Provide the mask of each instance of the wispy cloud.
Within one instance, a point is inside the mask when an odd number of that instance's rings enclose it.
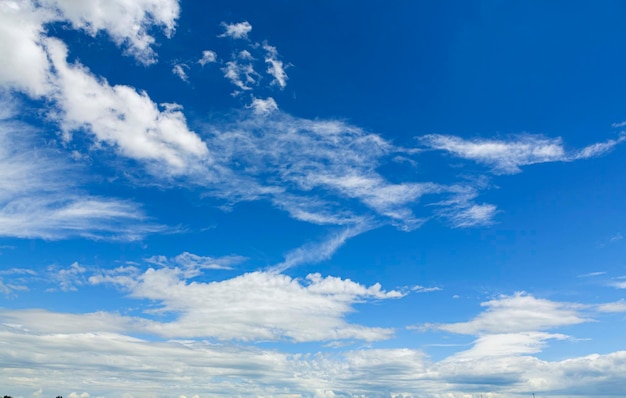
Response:
[[[270,65],[268,65],[267,73],[273,77],[272,84],[276,84],[282,89],[286,88],[288,77],[285,71],[285,67],[282,61],[278,57],[278,52],[276,47],[270,45],[266,42],[264,42],[262,47],[266,52],[265,62]]]
[[[608,303],[601,304],[597,306],[597,310],[601,312],[616,313],[622,312],[626,312],[626,302],[624,299],[620,299],[620,300],[616,302]]]
[[[524,135],[508,140],[498,140],[480,139],[468,140],[453,136],[433,134],[419,137],[419,141],[428,148],[446,151],[458,157],[484,164],[492,168],[493,172],[499,174],[512,174],[521,172],[520,167],[540,163],[579,160],[599,156],[609,151],[618,144],[626,140],[626,136],[622,134],[617,139],[591,145],[579,150],[571,151],[566,151],[560,138],[547,138],[537,135]]]
[[[348,227],[336,234],[332,234],[326,239],[320,242],[316,243],[307,244],[288,253],[282,263],[275,265],[270,268],[270,272],[282,272],[290,268],[303,264],[314,264],[329,259],[349,239],[373,228],[373,225],[361,224],[354,226]]]
[[[165,227],[147,223],[147,218],[136,203],[109,198],[91,196],[81,192],[74,181],[79,181],[78,169],[71,167],[67,161],[56,153],[37,144],[35,130],[11,119],[9,100],[5,97],[3,101],[4,118],[0,120],[0,186],[4,187],[0,195],[0,236],[31,238],[58,239],[73,236],[81,236],[95,238],[103,238],[138,239],[147,233],[163,231]]]
[[[182,81],[187,82],[189,81],[186,70],[190,68],[185,64],[175,64],[172,69],[172,73],[181,79]]]

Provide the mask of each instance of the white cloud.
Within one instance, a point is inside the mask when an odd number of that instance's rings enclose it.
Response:
[[[344,245],[347,240],[364,232],[372,228],[372,226],[366,224],[362,224],[346,228],[338,233],[330,235],[327,239],[317,243],[307,244],[289,252],[285,257],[284,261],[272,267],[271,270],[275,272],[282,272],[290,268],[304,264],[314,264],[329,259],[340,247]]]
[[[199,64],[204,67],[206,64],[213,63],[217,62],[217,55],[214,51],[210,50],[205,50],[202,52],[202,56],[198,61]]]
[[[511,296],[501,296],[496,299],[481,303],[481,306],[486,307],[486,311],[480,314],[471,321],[447,324],[431,325],[432,328],[455,333],[475,335],[484,334],[497,334],[531,332],[548,329],[560,326],[572,325],[590,321],[579,313],[579,306],[573,304],[556,302],[536,298],[523,292],[519,292]]]
[[[65,268],[53,265],[48,267],[47,272],[48,270],[49,281],[58,285],[61,290],[65,292],[70,291],[76,291],[78,286],[85,284],[85,276],[86,268],[82,267],[78,262],[74,262],[69,267]]]
[[[615,282],[610,285],[612,286],[619,289],[626,289],[626,281],[622,282]]]
[[[185,82],[188,82],[188,77],[186,73],[186,69],[190,68],[185,64],[177,64],[173,66],[172,73],[177,76],[182,80]]]
[[[359,224],[371,218],[381,218],[403,229],[412,229],[422,224],[424,220],[414,215],[411,209],[422,196],[441,192],[447,188],[430,183],[409,182],[390,183],[376,170],[386,158],[401,150],[379,136],[343,122],[332,120],[310,120],[293,117],[277,109],[269,117],[251,112],[247,115],[240,115],[230,124],[209,126],[213,130],[207,139],[213,150],[214,160],[226,173],[218,178],[222,182],[213,194],[231,200],[245,200],[268,198],[277,206],[286,210],[294,217],[309,222],[339,224]]]
[[[59,11],[63,19],[69,21],[74,29],[81,29],[93,36],[102,31],[106,32],[117,45],[125,47],[128,53],[144,64],[150,64],[156,62],[156,55],[151,47],[156,40],[147,32],[155,27],[160,27],[168,38],[173,34],[176,22],[180,12],[178,0],[138,0],[134,1],[118,0],[95,0],[85,1],[63,0],[42,0],[38,2],[48,9],[55,9]]]
[[[148,263],[164,267],[172,266],[174,267],[179,266],[184,272],[185,278],[190,278],[201,274],[203,270],[228,270],[233,268],[233,265],[236,265],[246,260],[245,257],[235,255],[216,258],[205,256],[201,256],[188,252],[184,252],[172,258],[168,258],[162,255],[150,257],[144,260]]]
[[[524,355],[537,353],[542,351],[548,340],[564,340],[570,337],[560,334],[526,331],[527,332],[509,333],[498,333],[479,336],[470,349],[465,351],[460,352],[448,358],[447,361],[484,360],[489,360],[494,357],[509,357],[519,355]]]
[[[22,91],[33,97],[38,97],[50,92],[51,84],[49,77],[49,64],[46,53],[42,47],[41,43],[44,37],[44,29],[43,24],[53,18],[53,14],[48,10],[36,7],[29,1],[1,1],[0,6],[0,52],[2,56],[0,60],[0,85]]]
[[[55,332],[27,331],[6,325],[5,312],[0,314],[4,324],[0,328],[0,342],[10,342],[0,353],[0,361],[8,366],[9,375],[0,372],[0,383],[17,395],[29,396],[37,388],[44,391],[73,390],[83,391],[91,396],[124,396],[145,397],[154,396],[154,391],[170,396],[286,396],[290,396],[391,397],[462,398],[470,391],[484,393],[485,398],[526,397],[529,390],[552,396],[620,396],[623,389],[623,376],[626,371],[626,351],[600,355],[594,354],[561,361],[544,361],[528,355],[497,356],[476,358],[450,358],[434,363],[422,352],[406,348],[384,349],[363,349],[333,353],[291,354],[258,348],[182,340],[174,341],[151,341],[112,332],[87,333],[72,329],[75,323],[60,325]],[[31,313],[20,320],[25,322],[41,314]],[[76,380],[81,380],[83,388],[76,389]]]
[[[197,282],[187,283],[185,269],[167,267],[138,273],[135,267],[106,272],[88,278],[91,284],[109,283],[129,291],[130,296],[139,299],[147,299],[161,304],[159,311],[171,312],[177,315],[176,320],[171,322],[145,324],[145,330],[158,335],[175,338],[213,337],[222,340],[278,340],[285,339],[297,342],[354,339],[371,341],[389,338],[394,333],[391,329],[363,326],[349,323],[344,320],[346,314],[353,311],[352,305],[357,302],[403,297],[403,293],[395,291],[384,291],[379,284],[367,287],[350,280],[311,274],[303,280],[295,279],[273,272],[251,272],[223,281],[207,283]]]
[[[434,149],[447,151],[458,157],[471,160],[490,166],[495,173],[502,174],[513,174],[521,171],[521,166],[547,162],[568,161],[588,158],[602,155],[626,139],[626,135],[622,135],[617,139],[591,145],[578,151],[568,152],[563,146],[561,138],[550,139],[535,135],[525,135],[513,140],[503,141],[482,139],[468,140],[459,137],[433,134],[424,136],[419,138],[420,142],[426,146]]]
[[[47,44],[48,52],[57,72],[57,82],[59,89],[55,96],[61,111],[56,117],[67,134],[83,128],[92,133],[96,141],[111,144],[123,155],[131,158],[148,162],[155,161],[163,162],[167,167],[167,173],[177,174],[186,172],[191,163],[208,156],[208,150],[205,143],[193,132],[188,129],[185,118],[179,106],[172,104],[163,104],[160,110],[145,92],[138,92],[129,86],[119,85],[112,86],[103,80],[99,80],[80,64],[71,65],[66,63],[67,50],[64,44],[56,40],[48,39]]]
[[[284,69],[285,69],[283,62],[278,59],[278,53],[277,48],[266,43],[263,43],[263,48],[266,52],[265,62],[269,65],[267,71],[273,78],[272,84],[278,85],[281,89],[285,88],[287,83],[288,77]]]
[[[252,90],[252,86],[256,84],[259,77],[258,73],[256,72],[251,64],[241,64],[234,60],[226,63],[226,66],[222,69],[225,78],[227,78],[231,83],[239,88],[239,89],[247,91]]]
[[[266,115],[271,113],[274,111],[278,110],[278,106],[276,102],[272,97],[269,97],[265,100],[257,98],[253,98],[252,102],[250,106],[255,114],[260,115]]]
[[[439,287],[426,287],[418,285],[411,287],[411,291],[418,293],[427,293],[431,292],[440,291],[443,289]]]
[[[470,204],[466,207],[460,207],[452,208],[452,211],[446,213],[455,227],[468,227],[488,225],[491,224],[494,217],[497,211],[497,206],[490,204]]]
[[[229,37],[235,39],[248,39],[248,33],[253,29],[250,23],[246,21],[243,22],[230,24],[223,22],[220,24],[224,27],[225,31],[224,33],[217,37]]]
[[[626,312],[626,301],[622,299],[616,302],[608,303],[601,304],[596,307],[598,311],[602,312],[613,313]]]

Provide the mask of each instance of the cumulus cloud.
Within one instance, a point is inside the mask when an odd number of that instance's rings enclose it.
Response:
[[[97,141],[111,145],[123,155],[134,159],[146,161],[160,161],[169,167],[167,171],[175,174],[184,172],[193,160],[208,156],[208,150],[205,143],[193,132],[188,129],[185,118],[180,107],[175,104],[162,104],[160,109],[145,92],[139,92],[132,87],[121,85],[112,86],[103,80],[99,80],[80,64],[70,64],[66,63],[67,49],[60,41],[49,39],[47,43],[48,52],[57,72],[57,82],[59,89],[55,96],[61,111],[56,117],[68,137],[73,130],[85,129],[90,132]]]
[[[444,150],[458,157],[478,162],[490,166],[496,174],[512,174],[521,172],[520,167],[539,163],[563,161],[570,161],[589,158],[601,155],[609,151],[618,144],[626,140],[626,136],[622,134],[616,139],[594,144],[577,151],[566,151],[560,138],[547,138],[536,135],[525,135],[509,141],[481,139],[467,140],[459,137],[433,134],[419,137],[420,142],[427,147],[438,150]]]
[[[0,5],[0,45],[3,50],[3,64],[0,70],[0,81],[24,90],[34,96],[42,95],[50,91],[49,72],[49,64],[41,41],[46,34],[44,25],[56,22],[67,22],[73,27],[94,36],[100,32],[104,32],[118,45],[124,47],[126,52],[145,64],[156,63],[156,55],[152,48],[155,40],[148,32],[149,28],[160,27],[168,38],[174,32],[175,24],[179,14],[179,5],[177,0],[144,0],[133,2],[121,0],[97,0],[86,2],[79,2],[68,0],[50,0],[36,1],[26,0],[24,1],[3,1]]]
[[[42,45],[45,34],[44,23],[52,19],[54,15],[51,11],[35,6],[31,1],[2,1],[0,5],[0,48],[3,55],[0,64],[0,84],[6,88],[13,88],[24,92],[33,97],[39,97],[49,92],[52,87],[49,76],[49,64],[46,53]]]
[[[156,55],[152,47],[156,39],[147,32],[157,27],[162,29],[167,38],[173,34],[180,11],[178,0],[142,0],[129,2],[124,0],[94,0],[86,2],[79,2],[71,0],[43,0],[38,2],[46,9],[54,10],[70,23],[74,29],[80,29],[94,36],[100,32],[106,32],[117,45],[125,48],[126,52],[145,64],[150,64],[156,62]]]
[[[217,37],[229,37],[235,39],[248,39],[248,33],[252,30],[252,26],[248,21],[242,21],[244,22],[230,24],[223,22],[221,24],[225,29],[224,33],[221,34]]]
[[[188,338],[211,337],[223,340],[276,340],[287,339],[295,342],[352,339],[371,341],[389,338],[394,332],[390,329],[365,326],[347,323],[344,319],[345,315],[353,311],[352,304],[363,301],[399,298],[404,294],[397,291],[384,291],[378,283],[368,287],[349,280],[312,274],[301,280],[273,272],[252,272],[222,281],[209,283],[195,282],[188,283],[185,270],[177,267],[164,267],[140,272],[135,268],[126,268],[105,272],[88,278],[91,284],[111,284],[128,291],[131,297],[151,300],[162,305],[159,310],[176,314],[177,320],[165,323],[152,323],[146,327],[151,333],[172,338]]]

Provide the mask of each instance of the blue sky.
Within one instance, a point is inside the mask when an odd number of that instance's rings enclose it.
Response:
[[[626,299],[624,183],[626,56],[623,51],[625,5],[620,2],[391,2],[333,1],[295,2],[148,0],[134,1],[0,0],[0,379],[1,393],[18,397],[319,397],[605,397],[622,396],[626,370]]]

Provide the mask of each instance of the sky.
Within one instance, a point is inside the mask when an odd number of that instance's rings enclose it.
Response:
[[[163,397],[398,397],[451,398],[490,397],[619,397],[626,386],[626,210],[626,51],[625,3],[617,1],[346,1],[36,0],[0,0],[0,393],[15,397],[124,398]]]

